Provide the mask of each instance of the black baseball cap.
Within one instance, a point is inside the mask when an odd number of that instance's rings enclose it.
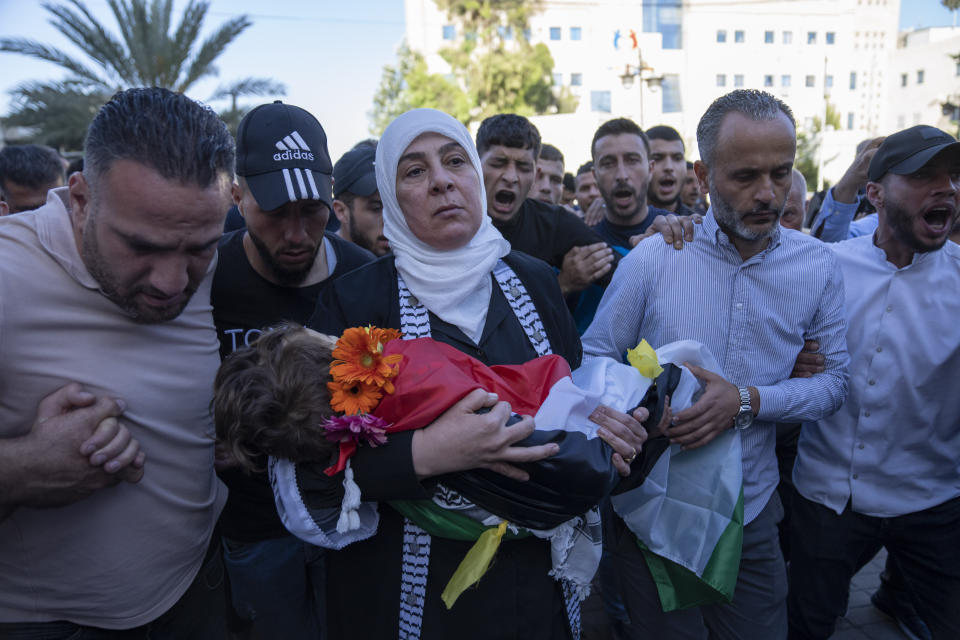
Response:
[[[301,108],[277,102],[257,106],[243,118],[238,128],[237,139],[236,173],[244,178],[260,208],[266,211],[276,209],[288,202],[303,200],[318,200],[332,206],[331,185],[332,166],[327,147],[327,139],[323,128],[313,115]]]
[[[887,173],[902,175],[911,174],[923,167],[935,156],[948,149],[960,154],[960,143],[951,135],[937,128],[926,125],[917,125],[895,133],[885,138],[872,159],[868,171],[868,179],[875,182],[879,180]]]
[[[376,153],[376,147],[371,144],[361,144],[344,154],[336,163],[333,168],[334,185],[333,183],[334,197],[339,197],[341,193],[348,192],[366,198],[378,190],[374,165]]]

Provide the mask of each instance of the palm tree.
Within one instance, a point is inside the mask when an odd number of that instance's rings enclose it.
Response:
[[[214,62],[237,36],[252,24],[245,14],[228,20],[203,42],[198,44],[199,33],[210,4],[209,0],[189,0],[175,29],[171,32],[173,0],[108,0],[108,4],[120,28],[119,38],[104,27],[80,0],[68,0],[66,4],[42,3],[52,25],[90,59],[78,59],[57,48],[24,38],[0,38],[0,52],[18,53],[51,62],[67,70],[70,75],[58,81],[24,83],[13,90],[13,110],[3,122],[7,127],[20,126],[32,131],[31,139],[61,147],[80,148],[86,128],[98,108],[117,90],[137,86],[159,86],[186,93],[199,79],[219,73]],[[263,91],[265,81],[249,78],[239,82]],[[283,93],[283,85],[270,85],[275,93]]]
[[[230,106],[220,112],[220,116],[227,124],[235,136],[240,121],[249,109],[238,106],[238,97],[246,96],[285,95],[286,88],[284,84],[265,79],[248,77],[219,87],[207,101],[214,102],[230,98]]]

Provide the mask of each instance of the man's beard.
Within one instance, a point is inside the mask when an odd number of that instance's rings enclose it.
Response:
[[[738,212],[722,198],[716,190],[711,185],[710,194],[710,203],[719,226],[728,234],[747,241],[755,241],[771,237],[779,225],[779,220],[782,214],[785,202],[777,209],[765,204],[759,204],[747,212]],[[768,229],[751,229],[744,223],[742,218],[745,214],[770,213],[775,214],[775,219]]]
[[[622,224],[628,224],[625,220],[633,217],[646,207],[648,196],[649,180],[648,183],[639,191],[628,185],[615,185],[609,194],[605,193],[601,191],[607,213],[615,219],[611,222]],[[623,213],[618,211],[614,202],[617,193],[620,192],[626,197],[628,190],[631,194],[635,201],[635,205],[630,211]],[[643,222],[641,220],[636,223]]]
[[[163,308],[156,308],[137,303],[137,295],[149,290],[143,286],[126,292],[121,292],[115,276],[111,271],[102,256],[97,239],[94,218],[90,217],[86,223],[81,243],[81,256],[87,270],[100,286],[102,294],[130,316],[136,322],[144,324],[163,323],[179,316],[196,290],[195,286],[189,285],[185,292],[185,299],[180,303]]]
[[[366,237],[356,233],[357,226],[355,217],[352,208],[348,208],[349,230],[350,241],[364,249],[369,251],[378,257],[384,254],[377,253],[377,243],[379,236],[370,242]]]
[[[656,208],[662,209],[670,211],[675,211],[681,200],[682,190],[673,198],[669,200],[661,200],[652,192],[648,190],[647,199],[650,205]]]
[[[247,233],[255,247],[263,263],[269,270],[278,283],[282,286],[297,286],[303,282],[312,269],[320,246],[319,242],[314,250],[312,259],[306,263],[306,266],[296,269],[291,269],[284,266],[276,261],[267,246],[255,235],[248,228]]]
[[[891,227],[896,238],[903,244],[909,247],[916,253],[925,253],[935,251],[943,247],[949,237],[950,233],[954,233],[960,220],[954,219],[951,225],[951,231],[940,240],[930,244],[925,244],[915,233],[913,226],[913,218],[905,207],[901,206],[899,202],[893,201],[888,196],[885,201],[884,206],[887,224]]]

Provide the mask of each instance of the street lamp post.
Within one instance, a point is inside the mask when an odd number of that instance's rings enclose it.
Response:
[[[644,126],[643,90],[644,84],[648,85],[652,90],[656,90],[662,85],[663,77],[655,75],[654,68],[645,61],[642,56],[642,50],[638,49],[638,64],[635,66],[628,63],[625,67],[624,73],[620,75],[621,82],[624,89],[629,89],[633,86],[636,77],[638,80],[640,98],[639,107],[639,125],[642,129]]]

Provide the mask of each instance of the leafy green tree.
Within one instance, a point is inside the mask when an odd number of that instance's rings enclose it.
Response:
[[[22,126],[33,131],[29,139],[62,147],[79,148],[88,123],[97,109],[117,90],[138,86],[158,86],[185,93],[204,77],[218,75],[215,61],[235,38],[253,23],[244,14],[224,22],[205,41],[199,42],[199,35],[210,4],[208,0],[190,0],[174,28],[172,0],[106,0],[120,30],[119,37],[107,29],[80,0],[70,0],[62,4],[44,2],[43,7],[50,15],[49,22],[88,58],[75,57],[55,47],[25,38],[0,38],[0,52],[16,53],[51,62],[66,70],[69,76],[59,81],[32,81],[12,90],[13,110],[3,122],[8,126]]]
[[[383,70],[379,87],[374,96],[374,104],[369,116],[371,120],[371,132],[378,136],[395,117],[411,109],[425,107],[432,107],[446,112],[463,122],[469,121],[469,103],[466,93],[451,79],[439,74],[429,72],[424,57],[403,43],[397,51],[397,65],[386,65]]]
[[[941,0],[941,4],[948,9],[952,11],[956,11],[960,6],[960,0]]]
[[[422,56],[405,45],[398,54],[398,64],[385,66],[371,115],[372,131],[378,135],[392,118],[411,108],[429,106],[444,110],[466,124],[496,113],[508,112],[528,115],[576,110],[576,99],[567,90],[555,95],[552,85],[553,58],[544,44],[530,45],[526,33],[530,16],[540,9],[540,2],[527,0],[437,0],[437,4],[457,26],[460,37],[456,45],[442,49],[440,55],[450,67],[451,75],[430,74]]]

